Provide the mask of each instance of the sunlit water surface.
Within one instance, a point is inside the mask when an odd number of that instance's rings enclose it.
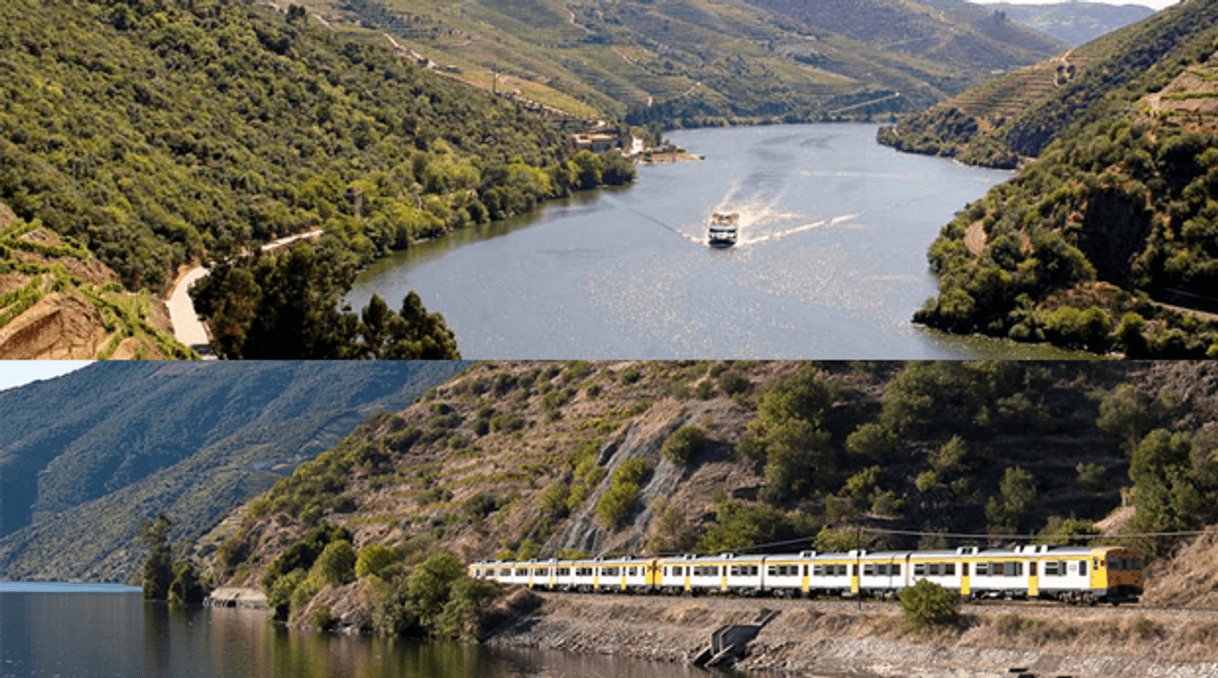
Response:
[[[822,124],[685,131],[669,135],[675,142],[707,157],[703,161],[641,167],[634,186],[584,193],[507,222],[462,231],[379,262],[361,274],[348,299],[359,308],[376,292],[396,307],[411,288],[419,292],[427,308],[444,314],[466,358],[808,358],[843,359],[997,357],[1006,358],[1078,357],[1052,349],[977,338],[950,337],[912,325],[910,316],[936,291],[925,250],[956,211],[1011,175],[1007,172],[967,167],[945,159],[899,153],[875,143],[875,125]],[[737,211],[742,216],[739,245],[717,250],[706,246],[706,223],[714,210]]]

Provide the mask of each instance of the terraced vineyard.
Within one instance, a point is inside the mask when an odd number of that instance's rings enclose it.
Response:
[[[444,0],[355,0],[348,3],[308,0],[309,8],[338,30],[356,33],[374,29],[369,39],[382,40],[382,30],[444,71],[488,89],[493,86],[576,114],[621,117],[632,114],[631,123],[651,122],[703,124],[740,119],[758,121],[818,119],[834,112],[855,118],[919,110],[990,76],[991,67],[1010,68],[1046,55],[1052,40],[1040,35],[1040,51],[1028,52],[1027,44],[995,57],[990,49],[985,64],[954,59],[950,63],[863,43],[742,1],[671,0],[653,3],[607,3],[596,1],[529,0],[523,4],[504,0],[473,0],[457,3]],[[843,109],[866,99],[876,105]]]
[[[920,113],[904,118],[896,128],[881,130],[879,141],[902,150],[954,157],[966,163],[1009,168],[1017,166],[1021,158],[1035,157],[1068,126],[1086,117],[1090,106],[1102,100],[1107,94],[1130,85],[1157,62],[1218,23],[1218,1],[1198,0],[1184,3],[1096,39],[1063,54],[976,87]]]

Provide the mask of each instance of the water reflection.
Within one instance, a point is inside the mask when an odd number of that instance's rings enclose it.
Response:
[[[708,674],[676,665],[596,655],[572,655],[561,652],[489,648],[479,645],[323,634],[286,628],[270,623],[264,611],[218,608],[184,608],[146,602],[136,593],[119,594],[61,593],[0,593],[0,677],[48,676],[181,677],[236,678],[276,676],[299,678],[489,678],[562,677],[651,678]]]

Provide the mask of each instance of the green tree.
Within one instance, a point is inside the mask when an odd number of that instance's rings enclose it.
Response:
[[[985,507],[985,514],[990,524],[989,529],[991,534],[1012,534],[1018,532],[1021,526],[1037,509],[1037,493],[1035,480],[1032,474],[1017,466],[1007,468],[999,485],[1001,499],[992,496]]]
[[[451,596],[451,590],[454,583],[465,576],[465,567],[457,556],[447,551],[441,551],[434,554],[412,570],[407,580],[406,589],[413,614],[425,628],[435,628],[443,611]]]
[[[893,454],[899,444],[899,440],[895,433],[878,423],[873,422],[862,425],[847,437],[845,445],[846,451],[852,455],[864,457],[876,462],[884,462]]]
[[[178,565],[175,577],[168,590],[168,598],[171,603],[193,605],[202,603],[206,594],[206,590],[195,571],[193,564],[189,562],[185,562]]]
[[[1147,434],[1134,449],[1128,473],[1136,488],[1134,503],[1137,511],[1128,529],[1138,532],[1159,532],[1185,530],[1195,526],[1204,508],[1211,504],[1207,497],[1215,488],[1211,467],[1212,461],[1198,451],[1191,435],[1186,432],[1172,433],[1164,429],[1155,429]],[[1172,540],[1153,540],[1152,551],[1161,553],[1172,545]]]
[[[327,544],[315,562],[311,570],[311,575],[317,577],[320,582],[327,584],[341,584],[348,580],[354,573],[357,556],[350,542],[346,540],[336,540]]]
[[[959,618],[958,607],[961,598],[958,594],[926,579],[921,579],[913,586],[902,589],[898,594],[903,617],[908,626],[917,630],[928,630],[938,626],[950,626],[955,624]]]
[[[365,546],[360,550],[355,563],[354,572],[357,578],[363,579],[381,572],[384,568],[397,561],[397,553],[391,548],[381,544],[372,543]]]
[[[830,444],[831,435],[827,432],[819,430],[811,423],[803,419],[795,418],[776,426],[766,434],[766,462],[763,470],[767,481],[766,495],[775,500],[782,500],[791,496],[799,496],[808,489],[817,485],[825,485],[835,474],[834,454]]]
[[[664,457],[677,464],[684,465],[701,452],[706,440],[706,432],[698,426],[688,425],[679,428],[664,441],[661,450]]]
[[[168,541],[168,533],[174,524],[163,514],[157,514],[155,521],[142,521],[138,535],[140,540],[149,550],[149,557],[144,561],[142,583],[144,598],[150,600],[167,600],[170,586],[174,579],[172,551]]]

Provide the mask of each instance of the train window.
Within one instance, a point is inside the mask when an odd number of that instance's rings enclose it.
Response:
[[[901,564],[891,564],[891,574],[894,576],[899,576],[901,573]]]
[[[1029,564],[1029,573],[1032,577],[1037,575],[1037,563],[1034,561]]]
[[[539,568],[534,570],[534,576],[544,577],[548,577],[550,573],[548,568]]]
[[[1093,565],[1095,569],[1100,569],[1102,566],[1100,559],[1096,556],[1093,560]]]
[[[840,576],[844,576],[848,575],[847,565],[843,564],[837,565],[837,574]],[[857,564],[854,568],[854,572],[857,576]]]
[[[627,571],[627,575],[632,577],[637,576],[637,570],[638,568],[634,566],[630,567],[629,567]]]
[[[858,564],[854,564],[852,567],[852,576],[856,576],[857,577],[859,573],[859,568]]]
[[[805,564],[803,567],[803,576],[806,577],[808,576],[808,565]]]
[[[925,576],[926,572],[926,565],[923,563],[914,563],[914,576]]]
[[[614,577],[619,575],[621,568],[617,567],[601,567],[601,575],[603,576]]]
[[[499,570],[499,576],[510,576],[511,574],[511,569],[509,568],[503,568]]]
[[[944,563],[943,566],[943,575],[955,575],[955,563]]]
[[[676,566],[672,568],[673,576],[683,576],[683,566]]]
[[[873,576],[875,573],[875,566],[871,564],[864,564],[863,571],[865,576]]]
[[[773,565],[767,567],[767,576],[777,576],[778,567]]]
[[[940,563],[930,563],[927,567],[928,571],[928,575],[936,576],[940,574]]]
[[[812,565],[812,575],[817,577],[825,575],[825,565]]]
[[[969,573],[969,568],[968,563],[961,563],[961,575],[967,577]]]
[[[755,565],[749,567],[749,576],[757,576],[759,573],[759,566]]]
[[[528,568],[517,568],[515,572],[515,576],[528,576]]]
[[[1083,560],[1079,562],[1079,575],[1084,577],[1087,573],[1087,560]]]
[[[989,572],[988,568],[990,564],[982,562],[976,564],[975,573],[978,576],[988,576]]]
[[[556,576],[570,576],[570,568],[566,567],[560,567],[562,568],[557,568],[556,572]]]
[[[1046,561],[1044,564],[1044,576],[1058,576],[1060,571],[1058,561]]]
[[[876,574],[882,576],[888,576],[888,564],[878,564],[876,567]]]

